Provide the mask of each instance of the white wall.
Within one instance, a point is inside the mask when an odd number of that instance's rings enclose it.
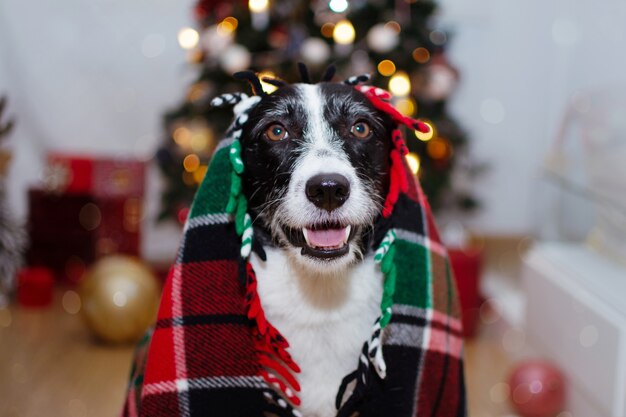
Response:
[[[452,111],[471,132],[474,157],[490,163],[490,170],[476,185],[477,194],[483,199],[484,209],[473,221],[473,227],[483,232],[500,234],[523,233],[532,230],[537,214],[536,188],[540,165],[553,140],[566,104],[577,92],[609,85],[626,83],[626,2],[615,0],[542,1],[538,0],[495,0],[476,2],[464,0],[439,0],[442,6],[441,23],[456,33],[450,49],[451,60],[461,69],[462,83],[452,103]]]
[[[193,23],[191,12],[192,0],[89,0],[41,0],[34,2],[19,0],[3,0],[0,4],[0,93],[9,93],[9,110],[17,119],[17,127],[11,138],[14,156],[8,184],[11,207],[24,217],[26,210],[26,187],[38,182],[42,168],[42,158],[51,150],[149,158],[161,140],[161,114],[179,101],[195,72],[185,63],[185,55],[177,43],[177,30]],[[179,242],[177,238],[172,241],[171,229],[146,227],[144,248],[150,258],[171,255]],[[157,208],[158,192],[157,171],[149,174],[148,214],[152,216]]]

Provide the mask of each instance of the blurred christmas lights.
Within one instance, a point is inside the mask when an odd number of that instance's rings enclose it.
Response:
[[[398,45],[399,41],[398,31],[399,25],[394,21],[395,25],[382,24],[382,23],[374,25],[368,32],[366,38],[367,43],[370,49],[378,53],[383,54],[387,53],[393,49]]]
[[[330,22],[326,22],[328,23],[325,23],[321,26],[320,31],[322,35],[323,36],[327,38],[332,38],[333,36],[334,31],[335,27],[335,24]]]
[[[340,13],[344,12],[348,9],[349,5],[347,0],[331,0],[329,3],[329,7],[332,11],[336,13]]]
[[[406,116],[413,116],[415,112],[416,107],[415,103],[413,99],[409,97],[405,98],[401,98],[396,101],[395,106],[402,115]]]
[[[418,155],[412,152],[406,155],[406,160],[409,167],[413,173],[413,174],[417,174],[419,172],[420,164],[420,160]]]
[[[396,71],[396,67],[392,60],[383,60],[378,64],[377,68],[379,73],[384,76],[389,76],[393,75]]]
[[[62,305],[64,310],[69,314],[77,314],[80,310],[82,305],[80,297],[78,293],[72,290],[67,290],[64,294],[62,298]]]
[[[181,146],[182,148],[186,148],[190,146],[191,142],[191,137],[192,135],[189,129],[184,126],[180,126],[175,129],[172,136],[177,145]]]
[[[355,38],[355,30],[352,24],[349,20],[344,19],[338,22],[335,26],[333,32],[333,38],[336,43],[344,45],[348,45],[353,43]]]
[[[440,137],[436,137],[428,142],[427,148],[427,152],[431,158],[438,160],[448,159],[451,155],[451,147],[447,139]]]
[[[182,28],[178,33],[178,41],[181,47],[185,49],[190,49],[194,48],[198,44],[199,38],[199,34],[195,29],[189,28]]]
[[[392,30],[393,31],[397,34],[399,34],[401,30],[401,27],[399,23],[395,21],[390,21],[383,25],[387,28]]]
[[[439,30],[435,30],[430,33],[429,37],[431,41],[432,42],[436,45],[440,46],[446,43],[447,39],[447,35],[443,31]]]
[[[269,0],[249,0],[249,3],[248,3],[251,14],[251,22],[254,29],[258,31],[266,29],[269,24]]]
[[[391,93],[397,96],[405,96],[409,94],[411,90],[411,84],[408,76],[406,72],[400,71],[395,74],[389,81],[389,89]]]
[[[200,165],[200,161],[199,157],[195,154],[189,154],[184,158],[183,163],[184,169],[188,172],[193,172],[197,170]]]
[[[223,36],[228,36],[233,33],[236,29],[238,25],[238,20],[233,17],[226,17],[223,21],[218,24],[216,28],[218,35]]]
[[[248,3],[250,11],[254,13],[259,13],[267,11],[267,10],[269,6],[269,1],[267,0],[249,0],[249,3]]]
[[[417,47],[419,48],[414,49],[412,53],[412,56],[415,61],[419,63],[423,64],[429,61],[430,59],[430,54],[428,50],[426,48],[422,47]]]
[[[208,169],[208,165],[201,165],[198,169],[193,172],[193,177],[196,184],[200,184],[204,178],[205,175]]]

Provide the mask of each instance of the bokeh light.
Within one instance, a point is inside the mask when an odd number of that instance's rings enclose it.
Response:
[[[79,221],[82,227],[86,230],[91,231],[96,229],[100,225],[102,218],[101,212],[99,208],[96,204],[92,203],[86,203],[81,209],[79,213]]]
[[[185,157],[183,161],[183,165],[184,169],[188,172],[193,172],[198,169],[200,165],[200,161],[199,157],[195,154],[190,154]]]
[[[419,48],[414,49],[412,53],[412,56],[415,61],[419,63],[423,64],[427,63],[430,59],[430,54],[428,50],[426,48],[422,47],[417,47]]]
[[[62,298],[62,304],[63,308],[67,313],[72,314],[77,314],[80,310],[82,305],[80,296],[77,292],[72,290],[67,290],[64,294]]]
[[[323,36],[327,38],[332,38],[335,26],[335,24],[330,22],[326,23],[325,23],[321,26],[320,31],[322,35]]]
[[[249,0],[249,3],[248,3],[250,11],[254,13],[258,13],[263,12],[267,10],[269,6],[269,1],[267,0]]]
[[[451,147],[447,139],[441,137],[437,137],[427,142],[427,152],[431,158],[439,160],[443,159],[447,159],[451,154]]]
[[[434,44],[440,46],[446,43],[447,39],[447,35],[443,31],[439,30],[435,30],[430,33],[429,38]]]
[[[407,73],[399,71],[390,79],[389,84],[389,89],[394,95],[399,96],[405,96],[409,94],[411,90],[411,84]]]
[[[348,9],[349,5],[348,1],[346,0],[331,0],[329,3],[329,7],[333,12],[340,13],[344,12]]]
[[[238,21],[235,17],[227,17],[221,22],[217,25],[216,29],[217,33],[221,36],[228,36],[233,33],[236,29],[238,25]]]
[[[197,184],[201,183],[208,169],[208,165],[201,165],[198,169],[193,172],[193,177],[196,184]]]
[[[388,21],[384,26],[392,30],[396,33],[399,34],[401,31],[401,27],[399,23],[395,21]]]
[[[188,186],[195,186],[197,183],[194,178],[194,174],[186,171],[185,170],[182,174],[182,179],[184,184]]]
[[[377,68],[379,73],[384,76],[389,76],[393,75],[396,71],[396,67],[392,60],[383,60],[378,64]]]
[[[338,22],[335,26],[333,32],[333,38],[335,42],[339,44],[346,45],[353,43],[355,38],[355,30],[351,22],[345,19]]]
[[[410,169],[413,173],[413,174],[417,174],[419,172],[420,164],[420,160],[418,155],[412,152],[406,155],[406,157],[407,163]]]
[[[405,116],[411,116],[415,113],[416,105],[413,99],[409,97],[405,98],[398,99],[395,105],[396,109]]]
[[[200,128],[195,130],[191,136],[191,141],[190,145],[191,149],[195,152],[202,152],[206,151],[213,140],[213,133],[210,129],[206,128]]]
[[[178,33],[178,41],[181,47],[185,49],[190,49],[194,48],[198,44],[199,38],[199,34],[195,29],[186,27],[181,29]]]
[[[192,85],[189,89],[187,96],[187,100],[194,102],[198,101],[205,97],[209,88],[208,82],[199,82]]]

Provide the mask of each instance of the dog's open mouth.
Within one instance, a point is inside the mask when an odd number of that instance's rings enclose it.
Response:
[[[288,240],[295,246],[302,247],[301,255],[307,255],[317,258],[328,259],[337,258],[347,254],[349,251],[350,240],[354,235],[356,227],[349,225],[344,225],[332,223],[324,223],[322,224],[316,224],[299,229],[286,227],[283,227]]]

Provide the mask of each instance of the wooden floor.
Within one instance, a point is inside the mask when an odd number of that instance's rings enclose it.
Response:
[[[0,417],[116,417],[122,405],[133,347],[115,347],[99,344],[90,337],[78,315],[69,313],[62,307],[61,294],[57,294],[54,306],[41,310],[29,310],[14,307],[0,311]],[[509,368],[509,361],[495,332],[484,324],[478,337],[466,343],[466,374],[470,412],[471,417],[496,417],[510,415],[501,385]]]

